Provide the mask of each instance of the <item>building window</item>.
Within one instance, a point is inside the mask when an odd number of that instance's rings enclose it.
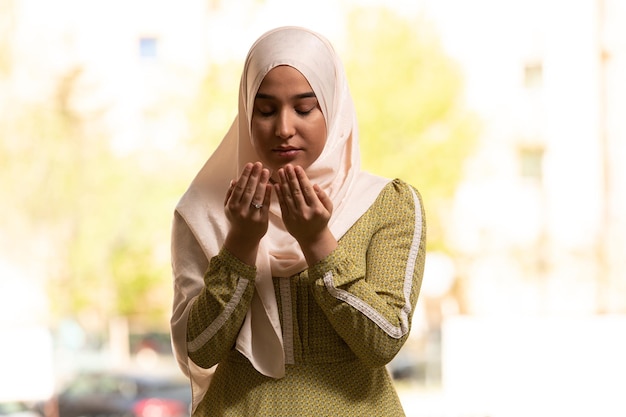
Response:
[[[537,89],[541,87],[543,83],[543,66],[542,62],[538,61],[528,62],[524,67],[524,86],[529,89]]]
[[[522,178],[538,181],[541,181],[543,177],[543,169],[544,149],[540,147],[526,147],[520,149],[519,153],[520,165],[520,174]]]
[[[141,37],[139,40],[139,57],[142,59],[153,59],[157,58],[158,52],[158,39],[155,37]]]

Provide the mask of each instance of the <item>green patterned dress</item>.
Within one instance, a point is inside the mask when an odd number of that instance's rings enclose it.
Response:
[[[219,363],[208,391],[193,416],[272,416],[314,417],[331,416],[393,417],[405,415],[385,365],[396,355],[408,336],[412,315],[420,290],[425,256],[425,223],[421,198],[414,188],[399,180],[394,180],[385,187],[372,206],[341,238],[337,249],[316,265],[289,278],[273,279],[283,334],[286,363],[286,376],[280,379],[272,379],[257,372],[246,358],[232,348],[252,297],[254,289],[255,268],[244,264],[224,249],[210,261],[205,278],[205,287],[193,305],[188,321],[188,340],[190,344],[217,319],[225,306],[215,299],[229,300],[237,289],[240,277],[249,281],[233,311],[207,342],[190,350],[189,356],[199,366],[207,368]]]

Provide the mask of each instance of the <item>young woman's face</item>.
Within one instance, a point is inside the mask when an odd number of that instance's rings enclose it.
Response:
[[[260,85],[254,103],[251,124],[252,143],[255,149],[265,166],[271,170],[274,176],[277,170],[287,164],[298,165],[306,169],[319,157],[325,145],[326,139],[326,123],[317,99],[310,85],[306,79],[299,71],[292,67],[284,65],[276,67],[269,71]]]

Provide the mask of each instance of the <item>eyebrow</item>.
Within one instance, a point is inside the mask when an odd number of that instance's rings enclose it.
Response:
[[[292,98],[293,99],[315,98],[317,98],[316,97],[315,93],[311,91],[312,92],[308,92],[294,95]],[[257,99],[275,99],[275,97],[271,95],[262,93],[257,93],[255,97]]]

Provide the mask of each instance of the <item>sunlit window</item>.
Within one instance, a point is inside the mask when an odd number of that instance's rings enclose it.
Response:
[[[524,86],[529,89],[537,89],[541,87],[543,83],[543,65],[541,61],[534,61],[526,63],[524,70]]]
[[[158,39],[155,37],[140,37],[139,40],[139,57],[143,59],[153,59],[157,58],[158,54]]]
[[[541,181],[543,176],[543,167],[544,149],[540,147],[522,147],[519,151],[520,175],[523,178],[537,181]]]

